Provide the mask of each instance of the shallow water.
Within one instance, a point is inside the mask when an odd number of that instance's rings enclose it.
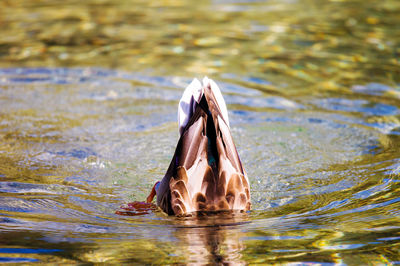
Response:
[[[20,1],[1,2],[0,80],[0,262],[95,263],[181,264],[185,263],[214,264],[222,263],[247,264],[265,263],[400,264],[400,158],[399,19],[400,4],[396,1],[300,1],[198,1],[190,4],[178,1],[157,1],[128,3],[124,1],[88,1],[84,4],[73,1],[55,2]],[[177,104],[185,87],[192,78],[208,75],[219,83],[228,106],[233,137],[250,180],[253,210],[244,214],[224,214],[196,219],[169,217],[156,210],[139,216],[123,216],[115,214],[123,203],[144,200],[155,181],[162,178],[172,157],[178,138],[176,118]]]

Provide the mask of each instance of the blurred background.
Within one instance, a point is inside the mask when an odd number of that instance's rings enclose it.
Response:
[[[162,74],[183,76],[216,75],[230,74],[259,77],[277,85],[284,81],[290,84],[289,88],[318,87],[314,91],[344,89],[364,82],[380,82],[394,86],[399,80],[399,28],[397,16],[400,7],[397,1],[320,1],[316,0],[258,1],[198,1],[194,2],[180,1],[64,1],[1,1],[1,66],[44,66],[53,67],[92,66],[143,72],[149,70]]]
[[[234,0],[208,1],[64,0],[2,0],[0,7],[0,262],[83,263],[198,264],[304,264],[400,264],[400,202],[400,2],[396,0],[272,0],[268,1]],[[243,215],[216,216],[198,220],[167,217],[157,210],[141,215],[132,212],[125,216],[114,214],[124,203],[144,200],[152,185],[163,176],[171,160],[178,137],[176,117],[178,102],[184,89],[194,77],[201,78],[206,75],[215,80],[220,87],[228,106],[233,137],[251,182],[253,210]]]

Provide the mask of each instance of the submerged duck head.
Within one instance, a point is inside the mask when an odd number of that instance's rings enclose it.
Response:
[[[250,210],[251,206],[250,197],[250,189],[248,179],[231,136],[227,108],[219,88],[214,81],[205,77],[202,83],[195,78],[185,90],[179,103],[178,110],[178,120],[180,137],[174,154],[168,169],[163,179],[155,184],[146,202],[151,202],[157,195],[157,204],[166,214],[184,215],[199,212],[240,210],[245,211]]]

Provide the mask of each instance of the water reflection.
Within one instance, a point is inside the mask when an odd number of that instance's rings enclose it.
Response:
[[[179,219],[176,224],[177,228],[174,234],[179,241],[179,245],[183,249],[176,253],[181,255],[185,255],[188,264],[196,264],[200,265],[211,264],[221,264],[242,265],[247,264],[242,257],[242,251],[246,248],[241,239],[244,235],[240,225],[251,222],[247,214],[235,213],[225,213],[223,214],[207,215],[195,217],[183,218]]]

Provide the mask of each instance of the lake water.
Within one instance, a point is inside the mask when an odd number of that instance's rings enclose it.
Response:
[[[400,2],[395,0],[379,1],[352,0],[348,1],[289,0],[283,1],[110,1],[21,1],[0,2],[0,201],[0,263],[41,263],[188,264],[312,264],[381,265],[400,264],[400,15]],[[125,203],[144,200],[155,182],[164,176],[178,140],[177,105],[184,89],[194,77],[201,78],[206,75],[215,80],[220,87],[228,105],[232,134],[250,181],[253,210],[243,214],[226,214],[195,218],[176,218],[155,210],[143,215],[123,216],[116,213]]]

